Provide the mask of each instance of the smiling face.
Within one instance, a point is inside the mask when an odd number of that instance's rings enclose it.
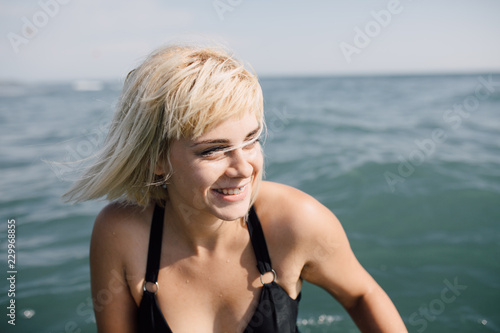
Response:
[[[177,207],[193,209],[198,212],[211,215],[223,220],[230,221],[240,218],[246,214],[250,206],[252,194],[260,177],[263,164],[263,159],[260,144],[258,140],[261,133],[262,125],[253,113],[248,112],[240,118],[231,118],[223,121],[212,129],[195,139],[182,138],[171,143],[170,148],[170,161],[173,173],[167,184],[168,194],[171,204]],[[165,174],[165,166],[160,172]]]

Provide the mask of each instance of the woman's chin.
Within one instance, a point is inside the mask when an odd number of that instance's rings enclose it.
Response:
[[[245,206],[242,202],[236,207],[225,207],[217,208],[215,212],[214,212],[216,216],[220,219],[224,221],[234,221],[246,216],[247,212],[248,214],[249,207],[247,202]]]
[[[222,220],[227,221],[233,221],[239,219],[243,217],[248,213],[249,207],[249,200],[244,200],[230,205],[226,205],[222,206],[218,205],[213,208],[213,215]]]

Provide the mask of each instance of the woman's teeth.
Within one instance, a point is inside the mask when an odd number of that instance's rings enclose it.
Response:
[[[240,193],[245,189],[246,185],[244,186],[239,188],[231,189],[216,189],[216,191],[222,194],[227,195],[236,195]]]

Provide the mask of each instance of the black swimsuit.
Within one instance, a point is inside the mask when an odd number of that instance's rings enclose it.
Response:
[[[300,293],[294,301],[283,288],[273,280],[271,283],[263,284],[257,308],[244,333],[292,333],[299,332],[296,325],[298,310],[298,303],[300,299]],[[156,301],[155,293],[144,288],[143,295],[138,312],[138,332],[143,333],[172,333]],[[154,211],[150,234],[147,264],[145,281],[157,284],[160,260],[164,213],[164,209],[157,205]],[[258,264],[259,273],[263,274],[270,272],[274,273],[262,229],[254,208],[250,209],[247,225],[251,241]]]

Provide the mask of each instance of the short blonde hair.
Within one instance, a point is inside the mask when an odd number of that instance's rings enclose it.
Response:
[[[262,91],[256,75],[246,70],[244,64],[237,60],[226,51],[221,49],[179,45],[160,48],[148,56],[144,62],[127,76],[108,135],[95,163],[88,168],[81,179],[76,182],[63,197],[68,201],[77,202],[105,197],[109,200],[121,199],[127,202],[145,206],[153,200],[161,202],[168,198],[167,191],[159,185],[168,180],[169,174],[161,177],[155,174],[155,168],[159,161],[169,160],[169,146],[172,141],[182,138],[196,138],[228,118],[243,116],[248,111],[254,112],[259,122],[264,126]],[[252,199],[254,201],[262,175],[259,173]]]

